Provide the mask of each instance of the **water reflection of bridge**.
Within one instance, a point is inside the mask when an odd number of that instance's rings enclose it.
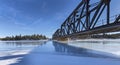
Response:
[[[67,45],[68,44],[63,44],[55,42],[53,42],[54,48],[55,46],[55,51],[60,52],[67,53],[71,54],[69,53],[74,54],[81,54],[81,53],[86,51],[86,49],[80,48],[75,47]]]
[[[112,32],[120,31],[120,15],[114,17],[114,19],[110,17],[110,4],[111,0],[100,0],[100,1],[93,4],[90,4],[90,0],[82,0],[75,10],[72,13],[63,23],[59,29],[53,34],[53,39],[58,40],[62,40],[68,38],[89,38],[96,34],[98,34]],[[106,19],[99,21],[99,20],[104,17]]]
[[[84,42],[80,42],[78,43],[82,46],[78,47],[74,46],[75,45],[64,44],[56,42],[53,42],[53,46],[54,46],[56,52],[61,53],[64,55],[80,56],[85,57],[90,57],[105,58],[115,58],[116,59],[116,57],[113,57],[115,56],[111,53],[108,52],[110,51],[106,51],[106,52],[102,49],[105,48],[107,50],[111,49],[111,46],[108,45],[110,44],[109,41],[99,41],[95,42],[97,41],[90,42],[82,41]],[[102,50],[104,51],[100,51],[100,49]],[[115,50],[117,49],[114,49],[111,51]],[[117,43],[118,45],[118,42],[114,42]],[[99,48],[96,47],[97,45],[98,47]],[[119,45],[118,46],[119,48]]]

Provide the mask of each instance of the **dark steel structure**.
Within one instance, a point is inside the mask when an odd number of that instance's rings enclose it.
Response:
[[[53,35],[53,39],[59,40],[67,38],[86,38],[92,36],[94,34],[104,33],[111,32],[119,31],[120,29],[120,15],[116,16],[114,21],[111,22],[110,17],[110,1],[112,0],[100,0],[100,1],[93,4],[90,4],[90,0],[82,0],[78,6],[77,7],[64,22],[61,26]],[[102,17],[103,14],[105,18],[106,16],[106,19],[101,21],[99,21],[100,17]],[[106,13],[103,12],[106,11]],[[102,23],[103,22],[105,23]],[[101,23],[103,24],[100,24]]]

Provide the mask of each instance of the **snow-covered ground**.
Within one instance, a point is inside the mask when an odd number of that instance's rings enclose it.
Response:
[[[88,40],[87,39],[84,39],[84,40],[69,41],[69,45],[71,45],[71,46],[80,47],[80,48],[90,49],[90,50],[93,50],[93,51],[90,51],[91,53],[97,53],[97,54],[109,55],[109,56],[120,57],[120,39],[88,39]],[[95,51],[98,51],[98,52],[95,52]],[[99,51],[100,53],[98,53]],[[94,51],[94,50],[96,50]]]

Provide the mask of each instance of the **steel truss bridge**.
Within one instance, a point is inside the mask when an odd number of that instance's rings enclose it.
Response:
[[[98,2],[91,4],[90,5],[90,0],[82,0],[78,6],[76,8],[70,15],[63,23],[60,28],[56,30],[56,31],[53,35],[53,39],[58,40],[63,40],[67,38],[88,38],[92,36],[92,35],[104,33],[113,32],[120,31],[120,15],[118,15],[110,17],[110,4],[111,0],[101,0]],[[100,21],[101,16],[102,18],[104,17],[105,19]]]

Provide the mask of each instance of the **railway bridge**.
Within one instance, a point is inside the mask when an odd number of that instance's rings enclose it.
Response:
[[[56,31],[53,35],[53,39],[56,40],[66,40],[68,38],[74,39],[81,38],[91,38],[93,36],[98,34],[111,33],[115,32],[120,31],[120,16],[119,14],[114,16],[110,17],[110,4],[111,0],[101,0],[98,2],[91,4],[90,0],[82,0],[80,3],[70,15],[63,23],[64,24],[61,24],[60,28],[56,30]],[[102,19],[103,18],[105,19]]]

